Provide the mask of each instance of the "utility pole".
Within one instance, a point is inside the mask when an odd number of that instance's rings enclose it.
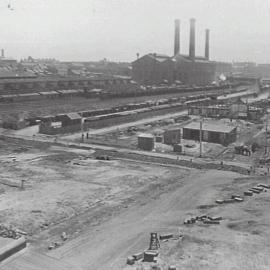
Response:
[[[24,188],[24,184],[26,180],[22,179],[21,182],[21,190],[25,189]]]
[[[267,153],[267,139],[268,125],[268,113],[266,117],[265,133],[265,156]]]
[[[199,157],[202,157],[202,119],[200,122],[200,134],[199,137],[200,135],[199,141],[200,139],[200,152]]]
[[[82,116],[81,121],[81,139],[83,143],[84,141],[84,120]]]

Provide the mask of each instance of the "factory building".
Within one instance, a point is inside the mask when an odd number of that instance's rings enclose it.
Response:
[[[187,84],[205,85],[213,82],[222,74],[227,75],[231,73],[231,64],[227,63],[212,61],[209,60],[210,53],[209,50],[210,31],[206,28],[205,37],[205,53],[204,57],[200,57],[196,56],[195,47],[195,19],[190,19],[190,32],[189,55],[180,54],[180,21],[175,19],[174,51],[174,55],[172,56],[151,53],[143,56],[132,63],[132,76],[135,81],[142,84],[147,85],[166,83],[172,84],[177,81]]]

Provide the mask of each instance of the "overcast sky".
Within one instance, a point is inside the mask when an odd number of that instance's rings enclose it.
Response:
[[[60,60],[76,60],[80,61],[99,60],[105,58],[116,61],[135,61],[137,51],[141,55],[151,52],[173,55],[174,19],[179,18],[181,22],[181,50],[184,54],[188,52],[189,34],[189,19],[193,16],[196,20],[196,55],[204,55],[204,48],[205,28],[210,28],[210,56],[211,60],[236,61],[255,61],[261,63],[270,63],[270,0],[9,0],[0,0],[0,47],[5,48],[7,56],[11,56],[17,59],[25,58],[30,55],[36,58],[56,58]],[[6,7],[10,1],[14,10],[10,10]]]

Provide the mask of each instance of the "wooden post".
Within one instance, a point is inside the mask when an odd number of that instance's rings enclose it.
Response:
[[[267,154],[267,139],[268,125],[268,114],[266,118],[265,133],[265,154]]]
[[[21,180],[21,188],[23,191],[24,187],[24,182],[27,180]]]
[[[202,157],[202,119],[200,122],[200,139],[199,137],[200,141],[200,150],[199,157]]]

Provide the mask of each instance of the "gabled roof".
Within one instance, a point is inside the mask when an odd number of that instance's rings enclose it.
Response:
[[[188,62],[207,63],[211,63],[213,64],[217,62],[215,62],[207,60],[205,57],[200,56],[196,56],[194,60],[192,60],[189,56],[189,55],[178,54],[173,56],[172,57],[164,54],[153,53],[149,53],[141,57],[133,62],[134,63],[146,57],[150,57],[150,58],[162,63],[169,60],[169,61],[176,62]]]
[[[171,58],[170,56],[164,54],[150,53],[148,54],[147,54],[141,57],[133,62],[134,63],[141,60],[142,59],[146,57],[148,57],[155,60],[159,62],[163,62]]]
[[[160,62],[166,61],[167,60],[171,58],[169,56],[164,54],[151,53],[147,55],[154,59]]]

